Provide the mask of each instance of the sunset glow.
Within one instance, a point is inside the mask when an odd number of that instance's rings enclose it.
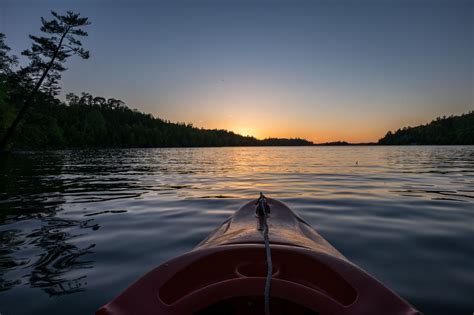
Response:
[[[87,92],[123,100],[131,107],[170,121],[191,123],[197,127],[226,129],[259,138],[274,137],[302,137],[315,142],[341,141],[358,142],[378,141],[389,130],[426,123],[439,116],[463,113],[473,109],[473,94],[472,57],[474,53],[472,2],[452,1],[398,1],[366,2],[355,5],[327,5],[309,1],[294,5],[290,2],[212,2],[193,5],[145,2],[138,5],[128,1],[111,7],[99,3],[56,1],[53,9],[79,11],[93,21],[93,30],[86,41],[93,57],[86,63],[75,60],[68,64],[69,71],[61,78],[62,97],[69,92]],[[13,53],[19,54],[28,44],[29,39],[25,34],[34,33],[38,27],[37,16],[48,14],[49,9],[31,0],[26,7],[7,5],[3,10],[0,27],[6,33]],[[127,26],[118,34],[116,21],[127,21]]]

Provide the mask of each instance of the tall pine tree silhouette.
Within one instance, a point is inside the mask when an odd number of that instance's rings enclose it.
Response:
[[[41,30],[46,36],[41,37],[29,35],[33,42],[31,48],[22,52],[30,61],[28,65],[20,70],[21,74],[27,78],[24,83],[32,88],[26,97],[18,113],[2,139],[0,143],[0,150],[6,150],[18,126],[34,99],[35,95],[38,90],[55,95],[59,88],[57,84],[60,77],[60,73],[66,69],[63,65],[70,56],[77,55],[84,59],[89,58],[89,52],[83,49],[81,41],[77,38],[89,35],[81,28],[90,24],[87,17],[80,17],[80,14],[69,11],[64,15],[60,15],[53,11],[50,11],[54,18],[48,21],[41,17],[42,26]]]

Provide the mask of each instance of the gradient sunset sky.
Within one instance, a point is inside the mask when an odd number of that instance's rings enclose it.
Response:
[[[6,34],[7,43],[16,55],[30,46],[29,34],[39,34],[40,17],[50,17],[49,10],[61,12],[72,10],[90,18],[89,35],[83,45],[92,52],[89,60],[71,59],[61,81],[62,93],[87,91],[95,95],[122,99],[131,107],[171,121],[190,122],[199,127],[226,129],[259,137],[301,137],[317,142],[341,140],[356,142],[376,141],[389,130],[428,122],[437,116],[459,114],[474,109],[474,1],[413,1],[407,0],[355,1],[169,1],[55,0],[0,0],[0,31]]]

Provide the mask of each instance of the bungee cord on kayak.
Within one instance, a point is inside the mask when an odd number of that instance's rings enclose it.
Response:
[[[270,315],[270,293],[272,273],[273,267],[272,265],[271,250],[269,242],[269,234],[268,236],[269,229],[267,221],[267,217],[269,212],[270,212],[270,208],[262,191],[258,200],[258,205],[256,211],[259,216],[263,217],[263,231],[264,241],[266,256],[267,268],[267,272],[265,284],[264,295],[265,315]]]

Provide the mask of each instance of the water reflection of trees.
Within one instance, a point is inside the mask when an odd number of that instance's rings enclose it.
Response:
[[[36,262],[30,265],[31,271],[29,278],[29,282],[32,287],[37,287],[41,288],[50,295],[60,295],[73,293],[81,291],[87,285],[85,272],[77,274],[74,271],[93,268],[93,261],[85,259],[84,255],[91,253],[96,244],[93,244],[80,248],[68,242],[76,236],[66,231],[67,229],[76,227],[85,228],[89,228],[94,227],[88,225],[89,220],[84,222],[54,218],[49,219],[41,228],[26,236],[32,239],[31,243],[43,250]],[[69,274],[74,274],[74,276],[69,276]]]
[[[0,206],[0,291],[6,291],[22,284],[26,284],[36,288],[40,288],[50,295],[62,295],[83,291],[87,283],[87,269],[93,268],[94,261],[86,258],[87,254],[91,254],[95,244],[90,244],[83,247],[74,244],[74,239],[78,236],[77,230],[89,229],[94,230],[98,228],[91,219],[87,220],[75,220],[57,217],[65,201],[62,195],[64,184],[60,176],[63,155],[52,153],[39,155],[31,154],[18,154],[2,156],[0,162],[0,194],[1,199]]]
[[[17,286],[26,285],[36,288],[40,288],[51,295],[68,294],[84,290],[87,285],[87,270],[94,267],[94,262],[90,258],[95,244],[80,242],[78,235],[82,233],[89,234],[100,227],[93,221],[98,214],[110,212],[116,214],[127,210],[108,209],[104,210],[99,206],[96,212],[85,213],[82,218],[68,216],[64,209],[71,207],[76,209],[83,204],[138,197],[145,192],[167,193],[173,190],[192,190],[192,186],[182,182],[181,175],[200,172],[210,166],[208,157],[189,149],[171,150],[98,150],[26,152],[0,156],[0,290],[9,290]],[[223,161],[219,168],[225,167]],[[146,176],[150,174],[161,176]]]
[[[9,270],[14,270],[28,264],[28,259],[23,259],[14,257],[14,253],[19,247],[23,243],[19,237],[20,231],[16,230],[11,230],[7,231],[1,231],[0,234],[0,291],[4,291],[8,290],[21,283],[21,279],[6,279],[6,272]]]
[[[33,287],[41,288],[50,295],[62,295],[82,291],[87,284],[85,269],[93,268],[93,261],[83,256],[92,253],[95,243],[81,248],[70,242],[77,236],[67,231],[68,229],[83,228],[95,228],[93,224],[89,224],[90,220],[82,221],[59,219],[54,216],[41,220],[42,227],[33,230],[31,234],[25,234],[20,231],[9,230],[0,232],[1,247],[0,252],[0,291],[8,290],[22,283],[23,278],[28,279],[28,284]],[[23,257],[25,249],[39,254],[29,257]],[[14,279],[9,279],[9,273],[15,275]]]

